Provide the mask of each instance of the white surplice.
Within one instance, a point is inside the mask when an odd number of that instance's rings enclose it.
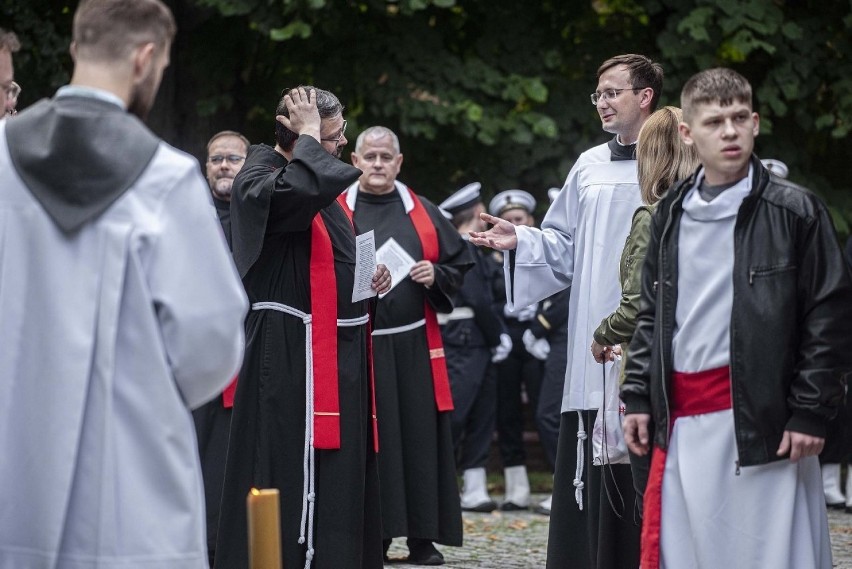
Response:
[[[540,229],[517,226],[518,245],[515,255],[514,274],[509,272],[509,255],[505,256],[507,299],[512,308],[531,305],[571,285],[568,322],[568,364],[561,411],[598,409],[603,396],[600,364],[595,363],[590,351],[594,331],[603,319],[617,308],[621,298],[619,263],[635,210],[642,205],[635,160],[611,161],[609,145],[603,144],[581,154],[569,174],[564,186],[546,214]]]
[[[831,569],[832,557],[819,462],[815,455],[793,463],[789,459],[739,468],[732,409],[722,411],[677,418],[673,426],[662,484],[661,541],[661,569],[708,569],[720,567],[745,567],[783,569]],[[734,230],[740,206],[751,190],[752,168],[747,176],[707,203],[697,190],[703,179],[702,171],[682,201],[684,213],[679,226],[677,324],[672,345],[675,370],[685,372],[700,372],[727,365],[730,361],[730,321],[733,308]]]
[[[832,569],[832,554],[818,457],[810,456],[793,463],[788,459],[737,469],[737,454],[732,409],[722,411],[679,418],[675,421],[667,454],[662,486],[661,539],[661,569],[771,568],[776,569]]]
[[[97,219],[68,234],[62,232],[26,188],[11,163],[4,124],[0,123],[0,432],[0,568],[199,569],[207,566],[204,501],[196,440],[190,410],[220,393],[240,366],[244,343],[243,320],[247,307],[245,293],[228,254],[208,190],[195,160],[161,142],[149,165],[132,186]]]

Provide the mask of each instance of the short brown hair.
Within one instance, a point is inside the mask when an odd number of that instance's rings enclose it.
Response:
[[[683,116],[680,108],[667,106],[650,115],[641,128],[636,149],[638,176],[642,199],[647,204],[652,205],[657,202],[668,189],[678,180],[687,178],[698,167],[699,161],[695,146],[687,146],[680,138],[678,128]]]
[[[207,144],[207,152],[209,156],[211,144],[218,139],[227,136],[239,138],[244,145],[247,151],[250,146],[249,140],[243,135],[238,132],[230,130],[225,130],[217,133],[212,136],[209,140]]]
[[[123,58],[141,44],[154,43],[158,50],[169,47],[176,31],[175,20],[169,8],[159,0],[82,0],[74,15],[72,38],[78,57],[98,61],[111,61]]]
[[[727,106],[736,101],[752,106],[752,87],[746,78],[732,69],[724,68],[712,68],[693,75],[685,84],[681,93],[681,102],[685,122],[689,123],[694,115],[697,106],[703,104],[718,103],[722,106]]]
[[[659,101],[663,85],[664,73],[662,66],[644,55],[634,54],[623,54],[608,59],[600,66],[597,72],[597,78],[611,68],[622,65],[626,66],[629,72],[632,89],[652,88],[653,92],[650,109],[655,110]]]
[[[0,50],[6,50],[11,53],[15,53],[21,48],[18,38],[14,32],[4,30],[3,28],[0,28]]]

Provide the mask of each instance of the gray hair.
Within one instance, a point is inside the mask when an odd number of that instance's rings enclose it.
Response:
[[[368,128],[359,134],[356,140],[355,152],[359,153],[367,137],[374,138],[381,138],[386,136],[390,136],[392,141],[393,147],[396,152],[399,153],[401,152],[398,136],[391,130],[382,126],[374,126]]]

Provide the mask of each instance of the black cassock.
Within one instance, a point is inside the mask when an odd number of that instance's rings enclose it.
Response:
[[[247,545],[246,496],[251,487],[279,489],[281,496],[282,547],[284,568],[301,568],[305,565],[306,546],[299,543],[303,498],[303,470],[305,427],[305,357],[306,329],[302,319],[276,310],[252,310],[247,317],[245,362],[239,376],[232,421],[216,553],[216,568],[244,569],[248,566]],[[310,280],[311,220],[320,211],[332,242],[337,286],[339,319],[356,318],[367,314],[368,302],[351,303],[354,278],[355,242],[353,227],[335,197],[361,173],[329,155],[313,138],[302,136],[296,141],[292,163],[266,145],[253,146],[233,185],[231,223],[234,257],[251,302],[277,302],[310,314]],[[314,567],[319,569],[382,568],[381,520],[376,456],[373,450],[367,350],[367,326],[338,327],[338,354],[341,449],[316,451],[316,507],[314,523]]]
[[[425,326],[413,330],[389,335],[374,335],[374,363],[380,446],[379,458],[381,486],[383,531],[385,539],[403,536],[428,540],[448,545],[462,545],[462,527],[460,502],[456,477],[450,419],[451,412],[438,412],[436,404]],[[440,255],[435,267],[435,282],[429,290],[407,278],[399,282],[377,305],[375,329],[380,330],[411,324],[424,318],[424,299],[438,312],[451,312],[453,307],[451,298],[461,285],[464,273],[474,262],[458,233],[433,204],[420,197],[421,201],[437,231]],[[423,258],[421,243],[398,192],[394,191],[388,194],[376,195],[359,192],[354,213],[355,222],[360,231],[374,230],[377,249],[391,237],[417,261]]]
[[[214,565],[216,539],[219,517],[219,511],[224,478],[226,457],[232,408],[225,406],[222,395],[192,411],[197,437],[205,495],[208,552],[210,565]],[[213,197],[214,205],[227,242],[230,250],[230,203]]]

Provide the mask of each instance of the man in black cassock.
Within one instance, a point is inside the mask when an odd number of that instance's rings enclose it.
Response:
[[[205,495],[208,552],[210,567],[214,565],[216,540],[228,442],[236,378],[222,395],[192,411],[197,437]],[[227,130],[214,134],[207,143],[207,155],[205,163],[205,174],[219,221],[230,249],[230,196],[234,178],[243,166],[250,142],[238,132]]]
[[[408,536],[409,564],[440,565],[444,560],[432,542],[458,546],[462,543],[461,513],[454,461],[450,416],[453,407],[436,312],[450,313],[453,309],[451,298],[461,284],[464,272],[472,265],[472,259],[460,236],[432,203],[420,197],[396,180],[402,161],[398,140],[393,132],[383,127],[371,127],[358,136],[352,162],[364,171],[360,179],[349,187],[340,200],[353,212],[356,224],[361,231],[374,230],[378,249],[392,237],[417,263],[377,305],[374,338],[376,389],[381,452],[380,467],[383,530],[386,549],[393,537]]]
[[[231,226],[234,258],[253,307],[246,322],[246,358],[236,388],[216,553],[216,568],[247,568],[246,495],[252,487],[279,489],[281,497],[281,528],[283,565],[289,568],[314,566],[319,569],[382,568],[380,504],[374,433],[375,426],[368,351],[367,301],[351,302],[354,281],[355,229],[343,208],[334,200],[361,172],[337,159],[346,141],[342,105],[332,93],[311,87],[301,87],[285,92],[276,111],[276,146],[256,145],[250,148],[246,162],[232,185]],[[373,278],[373,288],[380,292],[390,287],[390,274],[380,265]]]

